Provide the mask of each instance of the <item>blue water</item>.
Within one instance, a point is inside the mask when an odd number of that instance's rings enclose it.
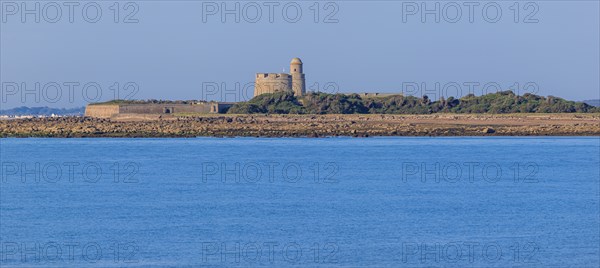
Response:
[[[325,267],[598,267],[600,259],[600,217],[599,213],[600,137],[487,138],[335,138],[317,139],[207,138],[185,139],[1,139],[0,230],[0,266],[5,267],[194,267],[203,266],[244,267],[268,266]]]

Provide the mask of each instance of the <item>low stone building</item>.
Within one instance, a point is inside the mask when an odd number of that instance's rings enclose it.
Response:
[[[110,118],[122,114],[174,114],[197,113],[225,113],[234,104],[227,102],[206,102],[184,103],[110,103],[106,103],[90,104],[86,107],[85,116],[101,118]]]

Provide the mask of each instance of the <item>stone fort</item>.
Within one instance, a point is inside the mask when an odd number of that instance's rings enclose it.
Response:
[[[292,58],[290,65],[290,73],[256,73],[254,96],[256,96],[266,93],[285,92],[293,92],[295,96],[303,96],[306,92],[305,79],[305,75],[303,72],[303,64],[300,58]]]
[[[85,116],[102,118],[148,118],[152,117],[176,114],[195,113],[225,113],[235,103],[227,102],[217,102],[197,101],[185,103],[180,103],[168,101],[160,103],[141,103],[138,101],[115,101],[104,103],[92,103],[87,105],[85,112]],[[286,92],[293,92],[295,96],[302,96],[306,94],[305,77],[303,70],[303,64],[300,58],[292,58],[290,65],[290,73],[256,73],[255,82],[254,97],[265,93]]]

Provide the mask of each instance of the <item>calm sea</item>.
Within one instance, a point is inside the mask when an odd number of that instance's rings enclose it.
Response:
[[[335,138],[313,139],[291,138],[99,139],[1,139],[0,230],[0,267],[196,267],[200,266],[247,267],[266,266],[333,267],[598,267],[600,259],[600,217],[599,213],[600,137],[534,137],[468,138]]]

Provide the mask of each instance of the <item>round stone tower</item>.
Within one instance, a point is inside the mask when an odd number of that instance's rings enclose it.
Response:
[[[303,72],[303,65],[302,61],[298,58],[293,58],[290,64],[290,73],[292,77],[292,89],[294,93],[295,96],[302,96],[304,95],[306,91],[305,86],[305,75]]]

